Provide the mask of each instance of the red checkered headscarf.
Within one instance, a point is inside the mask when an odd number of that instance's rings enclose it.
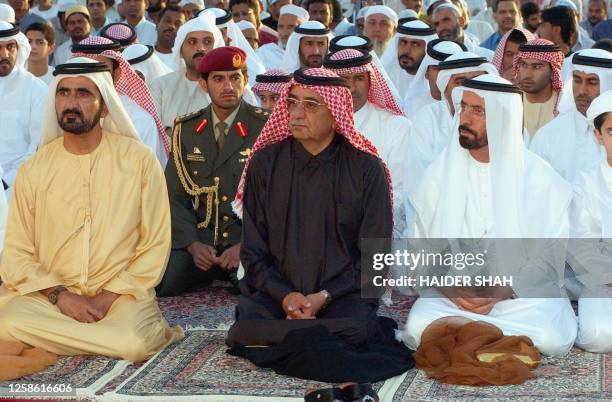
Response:
[[[504,71],[503,66],[503,62],[506,45],[509,37],[514,31],[518,31],[523,34],[526,41],[531,41],[535,39],[535,36],[528,30],[524,28],[520,27],[515,27],[506,33],[501,39],[495,51],[494,55],[492,59],[492,63],[496,68],[500,76],[503,76]]]
[[[395,99],[387,83],[379,70],[371,61],[372,57],[369,53],[366,53],[356,49],[346,48],[329,54],[324,62],[324,66],[333,71],[340,76],[350,74],[368,73],[370,84],[368,94],[368,101],[376,106],[389,112],[394,115],[405,116]],[[342,67],[342,61],[349,61],[350,66]],[[355,63],[350,63],[350,61],[355,61]]]
[[[257,94],[261,91],[266,91],[271,92],[277,94],[281,94],[285,87],[291,79],[291,74],[286,71],[282,69],[271,69],[262,74],[256,75],[256,83],[252,86],[252,90]]]
[[[552,88],[557,94],[557,100],[555,104],[553,112],[554,116],[558,116],[558,103],[561,97],[561,92],[563,88],[563,83],[561,77],[561,72],[564,61],[564,56],[557,45],[550,41],[545,39],[535,39],[519,46],[519,51],[513,61],[513,67],[515,74],[518,74],[520,60],[526,58],[541,60],[548,63],[551,68],[551,80]]]
[[[128,25],[124,23],[114,23],[108,25],[102,29],[100,36],[105,38],[119,42],[121,45],[126,47],[131,44],[138,42],[137,35],[134,29]]]
[[[148,88],[144,82],[120,53],[113,50],[105,50],[95,54],[113,59],[119,63],[119,77],[115,80],[114,85],[117,92],[130,98],[151,115],[153,118],[157,127],[160,140],[163,145],[166,156],[169,156],[170,147],[170,143],[155,107],[152,97]],[[90,37],[79,42],[79,45],[110,45],[115,43],[107,38],[97,37]],[[72,54],[72,57],[91,57],[91,54],[77,52]]]
[[[359,150],[372,155],[380,159],[378,152],[372,143],[361,133],[355,127],[353,118],[352,97],[350,91],[347,87],[339,85],[319,85],[299,83],[296,79],[296,75],[300,74],[312,77],[315,81],[317,77],[341,79],[338,75],[328,69],[322,68],[312,68],[294,73],[294,77],[284,89],[276,106],[262,130],[253,147],[249,158],[246,162],[238,187],[236,196],[232,206],[236,214],[241,217],[246,175],[250,161],[254,154],[260,150],[292,136],[289,124],[290,116],[286,100],[291,88],[295,86],[314,91],[322,97],[337,124],[336,131],[347,139],[350,144]],[[389,195],[392,206],[393,201],[391,176],[387,167],[383,162],[388,184]]]

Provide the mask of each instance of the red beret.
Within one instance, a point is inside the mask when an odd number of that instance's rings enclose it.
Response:
[[[210,50],[200,61],[196,70],[201,74],[205,73],[209,73],[213,71],[232,71],[241,69],[245,64],[247,55],[242,49],[231,46],[225,46]]]

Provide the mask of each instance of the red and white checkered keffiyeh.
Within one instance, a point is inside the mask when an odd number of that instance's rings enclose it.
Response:
[[[503,76],[504,71],[503,66],[503,62],[506,45],[509,37],[515,30],[519,31],[523,34],[527,41],[535,40],[535,36],[528,30],[524,28],[520,27],[515,27],[506,33],[501,39],[495,51],[494,55],[492,59],[492,63],[496,68],[500,76]]]
[[[108,27],[104,32],[104,36],[112,40],[121,41],[125,41],[129,39],[135,35],[135,31],[129,26],[123,23],[116,23],[108,26]],[[138,39],[136,37],[132,43],[138,43]]]
[[[278,94],[281,94],[286,85],[288,85],[288,82],[257,82],[252,86],[252,90],[257,94],[261,91],[266,91]],[[276,77],[288,77],[292,74],[282,69],[271,69],[261,75],[267,76]]]
[[[355,127],[353,116],[352,97],[349,89],[341,86],[325,86],[301,84],[292,79],[284,89],[276,106],[253,146],[252,151],[245,165],[238,187],[236,196],[232,206],[236,214],[241,217],[246,175],[250,161],[254,154],[260,150],[285,139],[292,135],[289,125],[290,118],[286,100],[291,88],[295,86],[315,91],[322,97],[337,124],[337,132],[345,137],[351,145],[359,150],[372,155],[382,160],[373,144],[361,133]],[[302,72],[307,75],[314,77],[327,77],[340,78],[335,73],[328,69],[322,68],[311,68]],[[388,184],[389,195],[392,207],[393,201],[391,177],[388,168],[383,162]]]
[[[561,92],[563,88],[563,82],[561,78],[561,71],[563,67],[564,59],[564,54],[560,51],[543,51],[539,52],[535,51],[519,51],[513,61],[513,67],[515,74],[518,74],[520,59],[527,58],[539,60],[549,63],[552,72],[551,75],[551,80],[552,88],[557,94],[557,100],[555,104],[553,112],[554,116],[558,116],[558,103],[561,97]],[[545,39],[535,39],[527,42],[525,45],[532,46],[554,46],[554,43]]]
[[[166,134],[154,104],[152,97],[148,88],[144,82],[120,53],[110,50],[105,50],[99,55],[114,59],[119,63],[120,72],[118,78],[114,83],[115,88],[118,93],[129,97],[152,116],[157,127],[160,140],[162,142],[166,156],[168,156],[170,151],[170,141]],[[100,37],[90,37],[79,42],[79,45],[105,45],[114,43],[111,40]],[[73,53],[71,57],[91,57],[91,55],[83,53]]]
[[[348,74],[369,73],[370,83],[368,94],[368,101],[376,106],[389,112],[394,115],[405,116],[395,99],[387,83],[378,68],[371,62],[360,66],[335,69],[337,68],[330,69],[340,76]],[[349,48],[334,52],[330,57],[331,60],[349,60],[355,58],[363,57],[364,54],[358,50]]]

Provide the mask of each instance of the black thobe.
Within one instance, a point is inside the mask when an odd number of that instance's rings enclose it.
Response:
[[[388,184],[383,164],[378,158],[356,149],[341,135],[336,135],[331,144],[316,156],[311,155],[292,137],[256,152],[249,166],[244,196],[241,259],[246,273],[240,284],[242,293],[237,310],[237,320],[283,320],[286,316],[281,307],[284,297],[291,292],[299,292],[305,295],[325,290],[331,294],[332,303],[318,314],[318,323],[328,320],[355,318],[358,322],[356,326],[366,328],[370,319],[376,319],[377,299],[361,299],[361,254],[359,240],[366,238],[390,238],[392,231],[392,216]],[[265,344],[266,334],[257,334],[252,331],[246,336]],[[331,328],[334,333],[345,333],[347,328]],[[279,327],[274,339],[286,330]],[[234,334],[236,338],[245,339],[243,334]],[[290,326],[301,324],[282,321]]]

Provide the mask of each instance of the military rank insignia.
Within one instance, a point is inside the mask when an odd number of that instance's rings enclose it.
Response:
[[[243,122],[240,122],[236,123],[236,128],[239,135],[243,138],[247,136],[248,135],[248,131],[246,126]]]
[[[207,125],[208,124],[208,120],[206,119],[202,119],[197,125],[195,130],[197,134],[201,134],[203,132]]]
[[[245,163],[249,157],[251,153],[251,148],[247,148],[244,150],[239,152],[240,155],[244,157],[245,158],[239,158],[239,160],[237,160],[241,163]]]

